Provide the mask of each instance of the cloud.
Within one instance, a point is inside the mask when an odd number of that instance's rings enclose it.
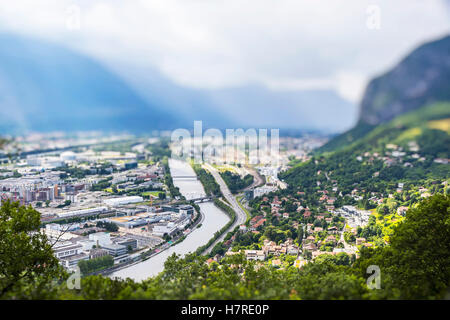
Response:
[[[37,35],[62,43],[110,62],[155,68],[175,82],[187,87],[213,89],[240,86],[251,84],[264,85],[274,90],[332,89],[348,100],[358,101],[368,80],[392,65],[421,42],[449,33],[450,25],[446,8],[448,1],[438,0],[374,0],[370,1],[358,0],[226,0],[162,0],[158,1],[148,0],[133,1],[115,0],[104,1],[94,0],[17,0],[0,3],[0,29]],[[369,29],[366,24],[370,14],[366,11],[370,4],[379,7],[380,29]],[[80,28],[69,28],[70,24],[79,19]],[[69,10],[74,6],[80,10]]]

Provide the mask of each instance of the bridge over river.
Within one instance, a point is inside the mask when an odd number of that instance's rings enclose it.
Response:
[[[176,160],[169,159],[170,170],[173,176],[174,185],[180,188],[180,192],[185,196],[187,200],[203,201],[199,206],[204,218],[200,228],[196,228],[190,233],[186,237],[183,241],[170,247],[154,256],[146,260],[117,271],[110,275],[113,278],[117,277],[124,279],[129,277],[137,281],[140,281],[149,277],[154,276],[163,270],[166,259],[174,253],[179,254],[183,256],[189,252],[194,252],[197,248],[206,244],[214,235],[218,231],[229,221],[229,217],[220,209],[210,202],[212,198],[206,195],[200,182],[196,178],[195,173],[192,168],[188,163]],[[190,177],[188,178],[176,178],[178,177]]]
[[[195,175],[172,175],[172,179],[190,179],[197,180],[197,176]]]

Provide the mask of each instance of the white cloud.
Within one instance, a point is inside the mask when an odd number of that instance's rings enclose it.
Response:
[[[392,65],[419,43],[447,33],[450,29],[450,20],[443,0],[374,0],[370,1],[358,0],[208,0],[144,0],[136,1],[114,0],[107,1],[93,0],[23,0],[7,1],[0,2],[0,28],[50,38],[109,61],[116,61],[155,68],[176,82],[186,86],[201,88],[216,88],[257,83],[278,90],[291,90],[331,88],[347,99],[355,102],[360,98],[367,80]],[[377,5],[380,9],[380,30],[371,30],[366,27],[367,15],[366,9],[370,5]],[[66,9],[72,5],[80,6],[80,30],[71,30],[66,27],[67,19],[72,18]]]
[[[335,81],[335,87],[338,94],[342,97],[350,101],[357,102],[363,94],[365,89],[366,84],[368,79],[362,74],[356,73],[347,72],[338,72]]]

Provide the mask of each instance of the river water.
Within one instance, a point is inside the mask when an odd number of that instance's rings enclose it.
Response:
[[[188,235],[181,243],[177,244],[147,260],[120,270],[111,275],[112,278],[130,278],[136,281],[141,281],[151,276],[154,276],[163,270],[166,259],[174,253],[182,255],[193,252],[199,247],[206,244],[213,236],[215,232],[219,230],[229,221],[229,217],[219,209],[211,202],[199,204],[201,212],[204,214],[204,220],[200,228],[197,228]],[[188,177],[196,176],[190,164],[182,161],[169,159],[169,165],[175,186],[179,187],[180,191],[188,200],[200,197],[205,195],[203,187],[200,181]],[[182,178],[175,178],[178,176],[182,176]]]

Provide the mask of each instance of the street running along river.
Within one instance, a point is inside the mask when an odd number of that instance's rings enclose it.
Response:
[[[130,266],[113,273],[109,277],[116,278],[130,278],[136,281],[141,281],[149,277],[154,276],[163,270],[166,259],[174,253],[179,254],[183,256],[189,252],[193,252],[199,247],[206,244],[214,235],[214,233],[220,230],[229,220],[228,216],[211,202],[199,203],[200,209],[204,216],[204,220],[200,228],[193,230],[182,242],[172,246],[158,254],[146,260]],[[196,175],[191,166],[186,162],[170,159],[169,164],[170,170],[173,177],[174,185],[179,188],[181,193],[185,196],[187,200],[205,196],[203,187],[200,181],[196,179],[176,178],[177,176],[184,177],[191,177]]]

